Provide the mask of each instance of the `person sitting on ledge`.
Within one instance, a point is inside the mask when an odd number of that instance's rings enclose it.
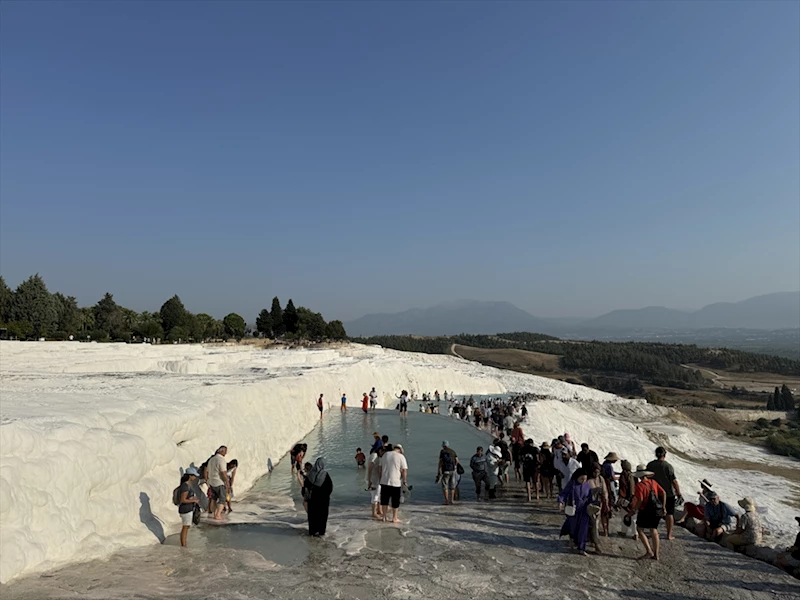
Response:
[[[737,546],[745,546],[757,544],[761,544],[762,538],[762,528],[760,518],[756,511],[756,508],[753,500],[747,497],[738,501],[739,506],[745,510],[745,514],[740,517],[736,531],[725,539],[725,544],[728,549],[735,550]]]
[[[709,502],[704,506],[705,526],[705,537],[710,541],[719,542],[723,535],[731,533],[735,528],[734,520],[738,521],[738,516],[732,508],[727,504],[721,501],[717,493],[712,491],[707,494]]]

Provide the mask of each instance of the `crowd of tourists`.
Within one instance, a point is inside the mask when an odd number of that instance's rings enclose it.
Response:
[[[420,411],[437,412],[442,396],[447,403],[448,414],[492,435],[491,445],[477,447],[468,463],[477,501],[492,502],[510,488],[512,479],[522,485],[526,501],[553,500],[566,517],[559,533],[569,537],[571,549],[585,557],[589,544],[598,555],[604,552],[602,539],[614,534],[640,542],[644,550],[639,559],[659,560],[661,552],[660,524],[665,523],[666,540],[673,540],[674,525],[683,526],[695,534],[736,551],[760,546],[764,530],[754,500],[746,497],[738,500],[739,512],[721,498],[707,479],[699,481],[696,502],[685,502],[679,481],[663,447],[656,448],[654,460],[635,466],[612,451],[602,458],[585,442],[578,445],[568,432],[538,445],[522,431],[527,414],[526,396],[478,400],[439,392],[423,395]],[[226,461],[227,448],[223,445],[198,468],[188,467],[172,495],[182,520],[181,545],[185,547],[187,534],[205,508],[215,521],[230,511],[237,460]],[[368,455],[357,447],[355,455],[356,469],[366,469],[367,490],[370,494],[371,517],[383,522],[400,523],[400,506],[412,489],[408,484],[408,463],[402,444],[392,444],[387,435],[375,431]],[[308,519],[309,536],[325,536],[333,484],[322,457],[312,463],[305,460],[309,447],[299,442],[289,450],[292,476],[297,478]],[[447,439],[440,445],[435,482],[441,486],[444,506],[461,500],[461,481],[467,470]],[[773,561],[778,567],[796,571],[800,565],[800,533],[793,547],[777,555]],[[377,407],[377,394],[374,389],[363,395],[362,409],[365,413]],[[412,396],[404,389],[398,397],[397,409],[406,414]],[[342,396],[341,407],[346,412],[346,396]],[[322,414],[322,394],[317,403]]]

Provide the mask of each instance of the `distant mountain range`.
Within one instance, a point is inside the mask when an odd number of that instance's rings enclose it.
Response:
[[[350,336],[397,335],[451,335],[460,333],[481,334],[520,331],[536,332],[557,335],[568,332],[573,334],[582,332],[636,330],[688,330],[721,328],[770,330],[800,328],[800,291],[775,293],[759,296],[735,303],[715,303],[693,312],[681,311],[662,307],[616,310],[593,319],[553,319],[536,317],[508,302],[491,302],[467,300],[446,303],[423,309],[417,308],[394,314],[371,314],[344,324]]]

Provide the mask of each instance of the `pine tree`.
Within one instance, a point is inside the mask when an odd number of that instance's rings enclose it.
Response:
[[[795,401],[793,395],[791,391],[786,384],[783,384],[781,391],[781,395],[783,402],[783,406],[784,410],[791,411],[795,410]]]
[[[770,394],[768,397],[766,405],[766,410],[770,411],[775,410],[776,410],[775,403],[775,399],[774,395]]]
[[[165,336],[169,336],[173,328],[180,327],[187,327],[186,332],[181,332],[185,334],[188,332],[189,320],[189,314],[178,295],[175,295],[164,303],[160,309],[161,321]]]
[[[280,337],[284,335],[285,331],[283,316],[283,311],[277,296],[273,299],[270,313],[273,331],[275,338]]]
[[[272,337],[272,321],[270,312],[266,309],[262,309],[259,314],[256,320],[256,330],[266,338]]]
[[[783,401],[780,393],[780,389],[777,387],[775,387],[773,398],[773,410],[782,410],[783,405]]]
[[[295,334],[298,332],[299,320],[298,314],[291,298],[289,300],[283,313],[283,323],[286,334]]]
[[[36,274],[20,284],[14,293],[11,308],[10,321],[26,322],[31,325],[30,331],[34,337],[45,336],[55,330],[58,316],[56,303],[52,296],[49,292],[43,279],[40,275]]]

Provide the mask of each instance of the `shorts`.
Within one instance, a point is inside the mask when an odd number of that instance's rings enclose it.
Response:
[[[662,518],[649,511],[645,512],[641,512],[637,513],[636,522],[637,527],[643,529],[657,529]]]
[[[211,493],[211,499],[217,502],[226,502],[226,485],[220,485],[222,486],[210,487]]]
[[[523,467],[523,480],[527,483],[531,483],[535,482],[537,474],[537,469],[531,467],[531,468],[527,467]]]
[[[400,504],[401,491],[401,487],[396,486],[380,485],[380,497],[382,506],[387,506],[391,503],[391,507],[394,509],[398,509]]]
[[[440,482],[443,490],[454,490],[456,486],[456,481],[455,472],[450,471],[448,472],[443,472],[441,475]]]
[[[666,500],[665,509],[665,515],[673,516],[675,512],[676,498],[675,496],[667,496]]]
[[[382,486],[378,485],[375,489],[371,491],[371,504],[375,505],[379,505],[381,502],[381,490]]]
[[[182,526],[187,527],[191,527],[193,524],[193,510],[185,513],[179,513],[182,521]]]
[[[323,412],[323,407],[319,406],[318,407],[319,412]]]

